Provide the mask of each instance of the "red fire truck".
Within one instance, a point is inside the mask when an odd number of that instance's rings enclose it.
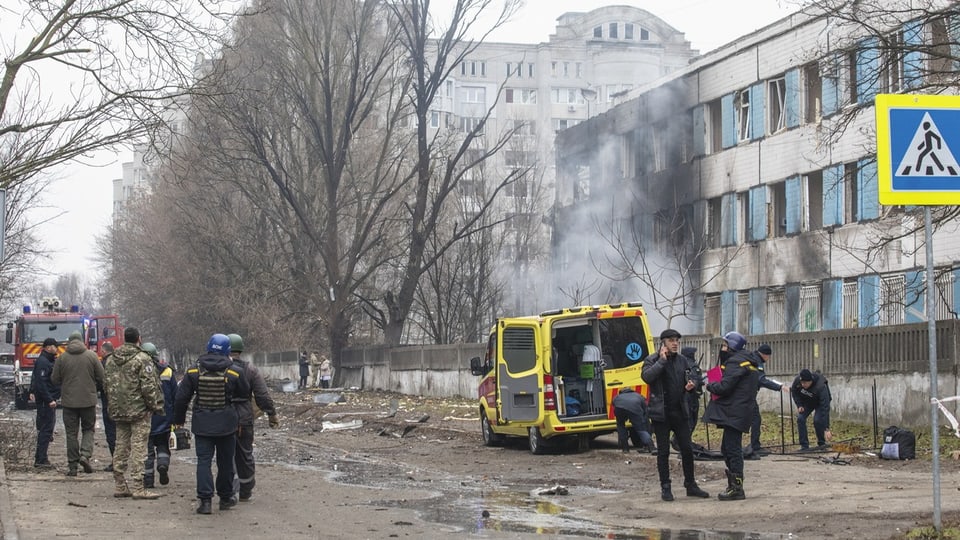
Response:
[[[116,315],[92,315],[82,312],[78,306],[63,307],[57,297],[46,297],[41,300],[39,308],[35,313],[31,305],[24,306],[22,314],[14,321],[7,324],[6,335],[6,342],[14,346],[14,376],[15,404],[18,409],[25,409],[34,406],[30,399],[30,386],[33,366],[42,349],[42,342],[50,336],[59,342],[59,352],[62,352],[71,333],[78,331],[84,336],[87,346],[101,356],[104,343],[111,342],[115,348],[121,346],[123,330]]]

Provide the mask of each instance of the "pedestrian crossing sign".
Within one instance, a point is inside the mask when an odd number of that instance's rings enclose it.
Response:
[[[883,94],[876,97],[876,127],[879,203],[887,205],[949,205],[960,204],[960,165],[957,160],[960,155],[960,96],[922,95],[895,95]]]

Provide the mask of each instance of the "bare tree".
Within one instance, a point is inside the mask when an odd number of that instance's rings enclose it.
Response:
[[[387,344],[400,344],[405,323],[411,309],[421,277],[452,246],[482,229],[480,218],[492,205],[493,199],[502,188],[516,180],[518,174],[513,170],[479,207],[477,212],[467,215],[454,229],[447,231],[441,229],[444,208],[455,194],[457,186],[467,171],[480,165],[505,146],[513,131],[487,142],[480,156],[471,160],[468,151],[482,135],[496,100],[491,101],[487,111],[477,111],[477,122],[463,132],[458,144],[452,144],[429,127],[432,108],[444,84],[465,59],[471,56],[488,33],[507,21],[520,4],[514,0],[499,3],[492,0],[456,0],[448,21],[441,27],[435,27],[428,0],[389,3],[397,26],[399,44],[406,53],[413,72],[410,100],[416,125],[415,158],[412,189],[406,207],[405,225],[409,236],[393,286],[382,296],[386,308],[378,314]],[[478,16],[499,8],[494,23],[476,40],[468,39],[468,35],[479,27]]]

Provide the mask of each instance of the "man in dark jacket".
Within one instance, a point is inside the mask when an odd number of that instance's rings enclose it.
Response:
[[[279,421],[275,407],[264,378],[254,364],[243,361],[240,357],[244,347],[242,337],[237,334],[229,334],[230,346],[230,354],[235,369],[242,373],[248,384],[246,391],[234,396],[233,404],[238,414],[239,429],[237,434],[235,459],[236,473],[234,492],[239,501],[249,502],[252,498],[252,492],[255,486],[255,462],[253,453],[254,439],[254,419],[253,402],[255,401],[258,408],[267,414],[270,427],[275,428],[279,426]]]
[[[158,376],[161,390],[164,398],[164,414],[154,414],[151,419],[151,428],[149,440],[147,446],[147,455],[144,465],[144,476],[143,483],[146,488],[153,488],[155,484],[155,467],[159,477],[160,484],[165,485],[169,484],[170,451],[169,440],[173,423],[173,414],[174,404],[177,388],[177,383],[172,370],[167,363],[159,357],[159,351],[153,343],[148,342],[142,344],[141,348],[150,356],[154,363],[155,372]]]
[[[51,378],[52,382],[61,387],[62,420],[64,425],[68,463],[67,476],[77,476],[78,464],[85,473],[93,473],[91,462],[94,446],[94,438],[96,419],[97,389],[103,387],[105,381],[104,370],[96,354],[85,346],[80,332],[76,331],[70,334],[65,352],[56,361]],[[78,432],[83,433],[78,441]]]
[[[649,433],[649,423],[646,400],[642,395],[629,388],[623,388],[612,401],[613,409],[617,424],[618,440],[621,450],[625,453],[629,453],[629,443],[632,439],[636,447],[641,451],[645,450],[649,452],[653,447],[652,439]],[[629,431],[625,425],[629,419],[631,426]]]
[[[57,341],[53,338],[46,338],[42,345],[42,351],[35,360],[31,381],[30,392],[31,398],[36,404],[36,426],[38,433],[35,455],[34,468],[53,468],[48,459],[48,451],[49,445],[52,440],[56,419],[56,413],[57,401],[60,397],[60,389],[51,381],[51,377],[58,349]]]
[[[830,430],[830,412],[831,394],[825,377],[821,374],[812,372],[805,367],[795,379],[791,388],[791,392],[798,411],[797,419],[798,423],[797,428],[801,451],[809,451],[808,432],[806,422],[809,415],[814,412],[813,422],[818,444],[818,449],[827,449],[827,443],[832,437]]]
[[[211,514],[211,499],[215,490],[220,499],[219,510],[227,510],[236,505],[236,501],[232,498],[235,469],[234,460],[239,417],[233,403],[234,396],[249,394],[249,388],[241,373],[235,370],[231,359],[229,338],[223,334],[213,334],[208,342],[205,355],[200,356],[196,366],[188,369],[179,385],[175,401],[174,420],[175,425],[184,425],[188,407],[192,404],[192,417],[191,430],[195,437],[197,461],[197,493],[200,503],[196,512],[200,514]],[[216,484],[213,477],[211,464],[216,454],[217,468]]]
[[[757,361],[757,367],[760,373],[760,388],[765,388],[774,391],[788,393],[789,387],[773,379],[767,377],[765,371],[766,362],[772,357],[772,347],[765,343],[760,345],[754,353]],[[751,441],[749,449],[751,454],[757,457],[770,453],[762,447],[760,439],[762,420],[758,403],[755,400],[753,416],[751,427]]]
[[[650,389],[648,411],[654,427],[658,452],[657,457],[658,472],[661,485],[661,498],[666,501],[674,500],[671,488],[669,464],[670,432],[676,436],[682,463],[686,492],[688,496],[706,498],[710,496],[698,487],[695,480],[693,455],[688,417],[687,394],[694,391],[697,385],[690,370],[695,366],[694,361],[679,354],[681,333],[672,329],[662,331],[660,338],[661,343],[659,351],[647,357],[643,363],[641,376]]]
[[[727,490],[717,496],[721,500],[742,500],[746,498],[743,488],[743,460],[742,435],[750,429],[754,407],[759,386],[759,372],[757,368],[755,356],[745,349],[746,341],[742,335],[736,332],[728,332],[724,336],[719,355],[723,375],[721,380],[707,384],[706,389],[716,397],[707,406],[704,417],[704,422],[713,423],[723,430],[721,452],[727,467],[726,473],[728,481]]]

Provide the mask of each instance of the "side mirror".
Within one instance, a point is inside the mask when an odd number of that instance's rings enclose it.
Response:
[[[8,323],[5,333],[5,342],[9,344],[13,344],[13,325],[12,323]]]
[[[484,369],[484,366],[480,357],[474,357],[470,359],[470,366],[471,374],[476,376],[480,376],[485,374],[487,370]]]

